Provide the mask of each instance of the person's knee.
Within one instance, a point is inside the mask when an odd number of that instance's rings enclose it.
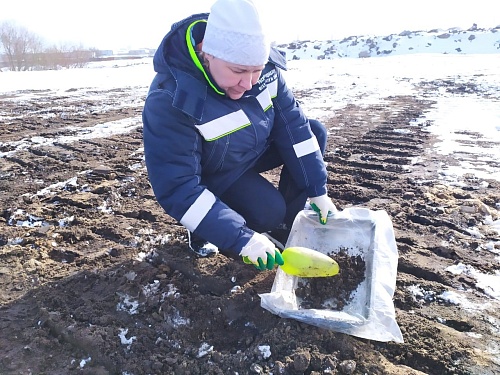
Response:
[[[255,214],[251,219],[247,219],[247,223],[251,229],[260,232],[265,232],[270,231],[276,228],[283,223],[286,213],[286,205],[283,199],[273,199],[266,202],[265,206],[261,206],[260,211]]]
[[[318,120],[310,119],[309,121],[311,129],[313,133],[316,137],[321,150],[322,154],[324,154],[326,148],[327,140],[327,131],[324,125],[320,122]]]

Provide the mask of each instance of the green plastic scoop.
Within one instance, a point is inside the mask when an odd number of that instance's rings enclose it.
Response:
[[[306,278],[335,276],[339,271],[339,267],[338,263],[327,255],[312,249],[298,246],[284,249],[281,255],[285,263],[279,267],[287,274],[294,276]],[[247,257],[243,257],[243,261],[248,264],[253,264]]]
[[[336,275],[339,271],[339,266],[337,262],[327,255],[313,249],[302,247],[288,247],[281,253],[285,263],[279,267],[286,273],[290,275],[306,278],[311,277],[327,277]]]

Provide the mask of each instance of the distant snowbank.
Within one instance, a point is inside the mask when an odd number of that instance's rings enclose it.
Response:
[[[428,32],[418,31],[413,32],[407,31],[397,34],[392,34],[388,36],[353,36],[340,40],[314,41],[300,41],[287,44],[282,44],[277,47],[286,51],[289,59],[330,59],[346,57],[358,58],[377,57],[391,55],[417,54],[422,53],[457,54],[487,54],[500,53],[500,27],[491,29],[474,29],[464,30],[454,29],[446,31],[440,30],[433,30]]]

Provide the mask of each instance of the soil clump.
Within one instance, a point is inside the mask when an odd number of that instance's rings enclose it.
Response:
[[[366,278],[366,267],[365,262],[360,255],[353,256],[348,253],[347,249],[339,249],[338,253],[332,254],[327,254],[339,264],[339,274],[329,277],[303,278],[299,280],[295,293],[300,301],[300,308],[305,309],[328,309],[341,311],[352,299],[352,294]]]

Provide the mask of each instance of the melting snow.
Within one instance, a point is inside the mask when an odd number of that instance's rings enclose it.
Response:
[[[120,298],[120,300],[117,305],[116,310],[119,311],[124,311],[131,315],[134,315],[138,313],[139,302],[135,300],[131,297],[125,294],[119,294]]]
[[[79,366],[81,367],[79,368],[84,368],[87,363],[91,361],[91,357],[86,358],[88,359],[83,359],[81,360]]]
[[[142,290],[145,297],[150,297],[158,292],[160,285],[160,284],[159,280],[154,280],[152,284],[150,284],[143,286]]]
[[[53,193],[53,190],[61,190],[65,189],[69,186],[78,187],[77,178],[76,176],[64,181],[55,183],[39,191],[37,191],[36,196],[42,196],[49,195]]]
[[[271,356],[271,352],[270,347],[269,345],[259,345],[258,348],[262,355],[265,360]]]
[[[470,265],[466,265],[462,263],[459,263],[446,268],[446,271],[450,272],[456,275],[463,274],[472,277],[477,281],[476,285],[479,289],[483,290],[486,294],[493,298],[500,300],[500,271],[496,270],[494,274],[487,274],[480,272],[475,269]]]
[[[465,295],[458,293],[454,291],[446,291],[436,297],[439,299],[452,304],[459,305],[465,309],[470,310],[484,310],[492,306],[488,303],[474,303],[468,300],[468,299]]]
[[[206,343],[202,343],[201,347],[199,348],[197,358],[199,358],[203,357],[207,355],[213,351],[213,347]]]
[[[126,336],[128,332],[128,328],[120,328],[120,331],[118,335],[120,339],[120,341],[122,345],[127,345],[129,349],[131,345],[136,339],[136,336],[132,336],[129,338],[126,337]]]

